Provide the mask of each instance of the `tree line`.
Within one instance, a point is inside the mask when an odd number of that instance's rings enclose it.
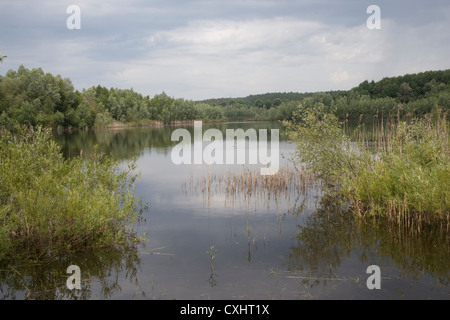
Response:
[[[143,95],[131,89],[108,88],[98,85],[80,91],[75,89],[70,79],[44,72],[41,68],[28,69],[21,65],[17,70],[9,70],[4,76],[0,76],[0,127],[12,130],[22,126],[36,126],[76,128],[109,126],[115,122],[126,123],[142,123],[158,121],[168,124],[177,121],[188,121],[196,119],[208,121],[265,120],[291,120],[294,111],[300,109],[320,108],[334,112],[340,119],[357,118],[363,116],[387,116],[397,114],[423,115],[432,111],[435,106],[445,110],[450,108],[450,70],[427,72],[383,79],[377,82],[364,81],[352,90],[309,93],[269,93],[261,95],[254,95],[243,98],[227,98],[198,101],[170,97],[163,92],[152,97]]]
[[[237,98],[228,98],[205,100],[217,104],[225,108],[238,105],[247,108],[257,120],[291,120],[293,111],[300,109],[320,109],[334,113],[342,120],[376,116],[381,117],[402,115],[403,116],[419,116],[430,113],[437,107],[447,111],[450,107],[450,69],[441,71],[431,71],[394,77],[387,77],[377,82],[373,81],[364,81],[356,87],[346,91],[334,91],[296,94],[290,93],[275,93]]]
[[[24,125],[28,126],[67,127],[77,128],[107,126],[116,121],[121,123],[155,120],[167,123],[193,119],[218,120],[224,118],[224,110],[217,106],[169,97],[164,92],[153,97],[145,96],[130,89],[105,88],[101,86],[93,87],[79,91],[75,89],[70,79],[46,73],[40,68],[28,69],[21,65],[17,71],[9,70],[5,76],[0,76],[0,127],[11,129]]]

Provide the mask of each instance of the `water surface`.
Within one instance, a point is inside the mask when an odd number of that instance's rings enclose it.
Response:
[[[424,232],[419,236],[412,236],[403,230],[384,228],[378,225],[358,223],[337,204],[322,197],[322,190],[312,186],[300,191],[292,190],[275,197],[232,195],[226,194],[216,180],[211,180],[209,192],[202,179],[209,176],[220,177],[243,169],[243,165],[174,165],[171,160],[171,150],[176,143],[169,140],[175,127],[158,128],[134,128],[118,130],[98,130],[67,132],[54,136],[67,158],[78,155],[89,156],[94,145],[98,145],[100,150],[125,163],[134,157],[141,176],[136,182],[136,192],[150,206],[138,231],[149,240],[128,253],[103,250],[81,253],[50,265],[4,266],[0,275],[0,298],[48,298],[55,299],[72,298],[95,299],[405,299],[449,299],[449,273],[450,267],[448,233],[435,231]],[[78,264],[82,270],[83,289],[76,293],[65,289],[65,268],[71,264]],[[252,123],[204,124],[203,129],[216,128],[223,131],[228,128],[282,129],[280,123]],[[366,283],[370,275],[365,272],[369,265],[378,265],[381,270],[381,290],[368,290]],[[295,148],[281,132],[280,150],[281,166],[289,164],[288,158]],[[211,264],[211,247],[216,252]],[[259,166],[249,166],[256,170]]]

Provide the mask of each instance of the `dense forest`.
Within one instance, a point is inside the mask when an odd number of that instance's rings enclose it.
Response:
[[[17,71],[9,70],[4,76],[0,76],[0,127],[12,130],[22,125],[31,126],[41,125],[49,127],[79,128],[108,126],[114,123],[146,124],[155,121],[166,123],[199,119],[206,121],[245,120],[290,120],[295,109],[301,108],[310,109],[319,107],[335,113],[340,119],[378,116],[409,115],[421,115],[429,113],[437,106],[445,111],[450,108],[450,70],[426,72],[382,79],[377,82],[364,81],[358,86],[347,91],[318,92],[314,93],[270,93],[239,98],[227,98],[198,101],[171,98],[163,92],[152,97],[143,95],[131,89],[106,88],[99,85],[80,91],[75,89],[70,79],[44,72],[41,68],[28,69],[21,65]]]

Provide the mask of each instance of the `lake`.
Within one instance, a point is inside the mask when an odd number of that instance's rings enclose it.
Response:
[[[55,133],[55,140],[61,145],[65,158],[81,155],[88,157],[96,144],[101,151],[124,163],[135,157],[140,177],[136,180],[135,191],[149,206],[138,229],[140,234],[145,234],[147,241],[126,252],[118,252],[111,250],[96,250],[62,258],[53,264],[45,265],[37,264],[2,266],[0,276],[0,298],[9,299],[35,298],[40,299],[200,299],[283,299],[450,299],[449,278],[450,267],[448,231],[425,230],[418,236],[399,229],[383,227],[375,223],[366,224],[356,220],[338,204],[326,198],[319,187],[304,180],[301,188],[288,188],[276,194],[269,189],[247,193],[227,191],[226,177],[259,170],[260,165],[227,164],[222,165],[174,164],[171,157],[172,150],[178,143],[170,141],[174,129],[185,128],[192,133],[193,126],[165,127],[159,128],[144,127],[115,130],[109,129]],[[296,146],[287,140],[280,123],[269,122],[236,123],[203,124],[203,131],[213,127],[224,133],[226,129],[280,129],[280,169],[292,166],[289,159]],[[69,291],[66,287],[66,268],[74,263],[81,269],[82,290]],[[381,289],[369,289],[367,282],[372,275],[366,271],[371,264],[379,267],[381,278]]]

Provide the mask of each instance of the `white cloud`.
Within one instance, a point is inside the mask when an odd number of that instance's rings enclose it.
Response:
[[[347,63],[349,62],[357,64],[362,63],[375,63],[382,62],[386,57],[385,53],[388,48],[385,34],[369,30],[364,26],[360,26],[351,28],[337,27],[330,26],[325,33],[319,33],[310,38],[308,45],[311,49],[316,51],[316,54],[324,58],[329,62],[334,62]]]
[[[244,95],[272,91],[308,91],[331,90],[333,85],[340,82],[341,88],[354,86],[362,73],[354,71],[362,65],[370,65],[382,62],[386,57],[384,53],[373,49],[384,45],[385,37],[371,33],[365,26],[352,28],[337,27],[300,19],[278,17],[270,19],[235,20],[199,20],[193,21],[184,26],[168,30],[154,32],[145,39],[150,48],[147,58],[135,62],[127,70],[117,74],[116,80],[135,79],[148,83],[148,88],[173,81],[185,97],[199,98],[202,94],[208,97],[234,95]],[[340,70],[343,64],[347,65],[345,71]],[[330,74],[333,69],[331,79],[325,76]]]
[[[345,82],[355,77],[350,74],[350,73],[341,69],[339,69],[331,74],[331,81],[336,82],[334,83]]]
[[[152,43],[166,44],[183,50],[181,54],[196,54],[200,55],[211,54],[229,54],[240,53],[244,50],[255,50],[259,51],[264,50],[284,50],[295,45],[295,41],[308,34],[316,31],[323,27],[319,23],[306,21],[297,20],[290,18],[276,18],[272,19],[259,19],[235,21],[233,20],[199,20],[190,22],[187,26],[180,27],[172,30],[157,32],[149,38]]]

